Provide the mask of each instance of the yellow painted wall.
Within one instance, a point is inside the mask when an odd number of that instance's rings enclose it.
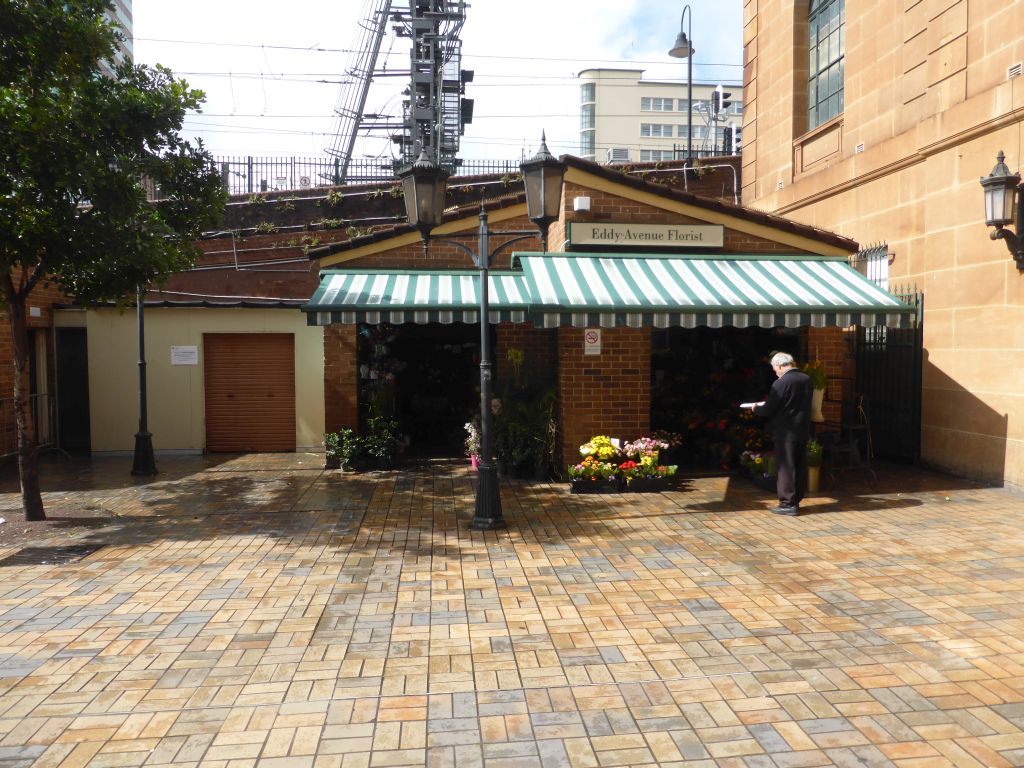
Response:
[[[323,328],[307,326],[305,314],[296,309],[267,309],[153,308],[145,310],[145,336],[147,371],[148,421],[155,451],[201,451],[205,446],[203,358],[202,333],[289,333],[295,335],[296,443],[299,450],[320,450],[324,428]],[[100,309],[87,311],[91,434],[92,451],[132,451],[138,424],[138,364],[135,310]],[[171,346],[198,346],[199,365],[171,365]]]
[[[846,110],[836,122],[804,134],[800,88],[806,88],[806,66],[795,42],[802,38],[796,22],[807,15],[805,0],[746,0],[747,129],[744,136],[743,202],[854,238],[864,245],[886,242],[893,257],[889,284],[915,286],[924,292],[924,347],[922,427],[922,458],[928,465],[988,481],[1024,487],[1024,318],[1024,273],[1018,273],[1003,242],[991,242],[983,218],[983,195],[978,179],[991,171],[1001,148],[1012,171],[1024,168],[1024,75],[1007,79],[1007,69],[1024,58],[1024,4],[988,0],[908,1],[874,0],[846,4]]]

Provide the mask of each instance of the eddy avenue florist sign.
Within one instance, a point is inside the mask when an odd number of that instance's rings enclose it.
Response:
[[[698,248],[719,247],[724,246],[724,227],[712,225],[667,224],[590,223],[570,222],[569,243],[574,246],[616,246],[669,247],[673,248],[688,247]]]

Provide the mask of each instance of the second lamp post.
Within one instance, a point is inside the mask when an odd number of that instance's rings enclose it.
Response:
[[[481,348],[480,377],[481,455],[478,462],[478,481],[474,516],[470,527],[474,530],[493,530],[504,526],[494,453],[493,422],[491,407],[493,381],[489,321],[489,270],[496,255],[507,246],[536,235],[535,230],[509,230],[494,232],[489,229],[487,212],[481,204],[475,251],[454,239],[473,235],[453,235],[438,241],[454,245],[469,255],[480,271],[479,284]],[[426,250],[431,230],[442,224],[448,172],[421,153],[419,159],[399,172],[409,224],[420,231]],[[560,217],[564,165],[551,155],[543,138],[537,155],[521,164],[527,200],[528,218],[538,226],[543,250],[547,250],[547,232],[550,224]],[[494,235],[516,235],[494,249],[490,249],[489,238]]]

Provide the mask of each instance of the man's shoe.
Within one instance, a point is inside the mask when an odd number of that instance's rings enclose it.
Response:
[[[790,516],[799,516],[799,506],[789,506],[781,505],[771,509],[771,512],[775,514]]]

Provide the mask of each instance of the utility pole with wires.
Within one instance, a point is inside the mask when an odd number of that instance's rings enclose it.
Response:
[[[335,160],[335,171],[326,181],[338,185],[365,179],[350,178],[349,172],[358,135],[385,131],[395,147],[394,167],[403,167],[417,160],[421,154],[451,172],[460,164],[457,154],[464,126],[472,121],[473,100],[465,98],[465,85],[473,80],[473,71],[461,70],[461,32],[466,16],[466,0],[407,0],[407,10],[397,8],[402,0],[366,0],[349,64],[345,70],[347,81],[342,87],[335,110],[338,120],[333,142],[326,150]],[[385,114],[371,114],[366,111],[370,89],[374,78],[409,76],[409,86],[404,92],[403,117],[400,122]],[[394,35],[412,39],[409,69],[381,71],[378,62],[389,22],[394,22]]]

